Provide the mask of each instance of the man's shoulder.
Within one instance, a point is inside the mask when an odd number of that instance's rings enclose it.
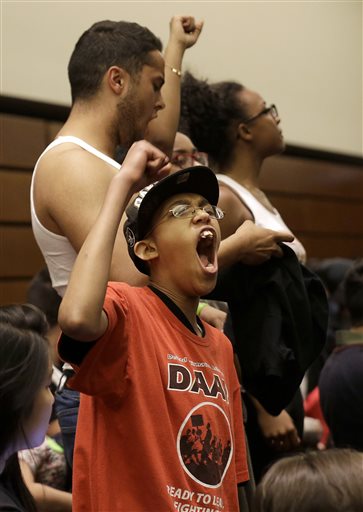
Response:
[[[70,142],[65,142],[52,148],[45,153],[38,162],[37,175],[50,176],[54,177],[55,174],[60,173],[72,174],[72,175],[85,173],[94,175],[105,176],[113,176],[118,170],[114,167],[110,166],[110,164],[81,147]]]
[[[56,220],[58,216],[56,211],[58,207],[69,208],[73,212],[73,205],[80,203],[94,205],[102,204],[105,193],[113,177],[117,174],[118,170],[98,157],[73,144],[65,143],[51,149],[41,157],[38,163],[35,179],[35,194],[34,198],[39,214],[43,205],[50,205],[52,209],[51,214]],[[53,200],[57,196],[57,201]]]

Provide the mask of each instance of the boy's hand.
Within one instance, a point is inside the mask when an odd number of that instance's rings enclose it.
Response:
[[[171,169],[171,164],[168,157],[160,150],[145,140],[141,140],[132,145],[127,154],[122,165],[119,175],[123,180],[128,180],[130,184],[130,191],[133,193],[138,191],[150,184],[167,176]]]
[[[170,22],[170,39],[181,45],[185,49],[192,47],[197,41],[203,27],[203,21],[196,22],[193,16],[174,16]]]

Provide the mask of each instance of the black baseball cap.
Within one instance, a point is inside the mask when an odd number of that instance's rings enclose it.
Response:
[[[217,179],[213,171],[207,167],[203,166],[194,166],[174,173],[169,175],[160,181],[156,182],[141,190],[131,204],[127,207],[126,211],[127,219],[123,228],[128,247],[129,254],[135,265],[139,271],[147,275],[150,273],[148,264],[136,256],[134,252],[135,243],[141,240],[150,232],[154,215],[157,210],[165,200],[175,195],[182,193],[194,193],[202,196],[212,205],[217,205],[219,196],[219,187]]]

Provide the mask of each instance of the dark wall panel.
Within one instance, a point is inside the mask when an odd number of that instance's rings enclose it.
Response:
[[[267,159],[261,173],[261,185],[288,225],[305,246],[309,257],[363,257],[363,169],[361,160],[343,155],[321,154],[305,148],[288,147],[285,154]],[[29,189],[32,170],[39,155],[58,132],[69,111],[66,107],[55,106],[12,99],[12,103],[0,102],[5,113],[0,115],[0,185],[1,197],[0,220],[0,304],[24,301],[27,287],[32,276],[43,267],[44,262],[31,231],[29,204]]]

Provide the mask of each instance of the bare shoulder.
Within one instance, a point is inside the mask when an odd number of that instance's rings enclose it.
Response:
[[[39,162],[34,187],[34,202],[38,218],[45,228],[55,233],[63,235],[70,239],[75,249],[83,242],[84,236],[78,237],[78,233],[85,234],[96,218],[101,207],[110,182],[118,170],[106,162],[92,154],[72,144],[63,144],[47,152]]]
[[[44,155],[40,161],[38,166],[36,179],[37,183],[52,181],[53,185],[62,184],[65,177],[69,180],[73,181],[90,175],[97,177],[101,180],[114,175],[118,171],[106,162],[80,147],[70,143],[66,143],[54,148]]]
[[[225,216],[221,223],[222,237],[223,239],[235,233],[235,232],[245,220],[253,220],[253,217],[250,211],[236,194],[236,193],[227,186],[221,183],[219,184],[220,192],[218,206],[225,212]]]

